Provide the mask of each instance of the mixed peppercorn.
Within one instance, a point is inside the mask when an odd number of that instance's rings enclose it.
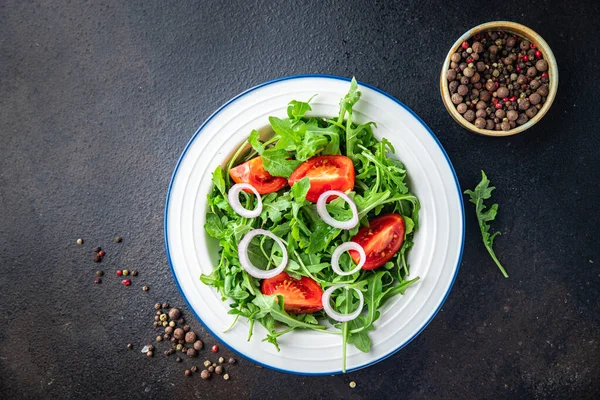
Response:
[[[168,357],[173,354],[178,353],[184,354],[191,359],[196,358],[204,347],[204,343],[200,340],[198,336],[184,320],[181,312],[178,308],[172,307],[167,303],[155,303],[154,308],[155,312],[153,326],[161,330],[155,339],[155,343],[166,342],[171,342],[171,347],[163,352],[164,356]],[[225,363],[232,365],[237,362],[233,357],[227,360],[223,357],[219,357],[217,362],[212,362],[206,359],[203,364],[205,368],[200,373],[201,379],[208,379],[214,374],[222,375],[223,379],[227,380],[231,377],[225,373]],[[146,345],[141,351],[151,358],[155,349],[153,345]],[[191,376],[198,371],[198,367],[194,365],[184,370],[185,376]],[[210,348],[213,353],[217,353],[219,349],[218,345],[214,345]],[[178,356],[175,360],[178,363],[183,362],[183,358]]]
[[[179,351],[191,359],[195,358],[204,347],[204,343],[199,338],[197,334],[191,330],[190,326],[186,324],[179,309],[171,306],[167,303],[157,303],[153,306],[157,313],[154,317],[154,327],[164,330],[155,337],[155,344],[171,341],[171,347],[163,352],[165,358]],[[200,373],[200,377],[205,380],[211,378],[212,374],[217,374],[222,376],[224,380],[230,380],[230,375],[225,370],[225,363],[232,365],[237,362],[233,357],[225,361],[225,357],[219,357],[218,362],[204,361],[205,368]],[[96,246],[93,250],[93,262],[101,262],[106,255],[105,251]],[[117,269],[115,273],[117,277],[138,276],[138,270]],[[152,358],[157,350],[153,344],[148,344],[142,348],[142,353],[148,357]],[[184,370],[185,376],[190,376],[199,371],[198,366],[192,366]],[[94,283],[100,284],[105,271],[99,270],[95,272]],[[132,283],[131,278],[121,280],[122,285],[129,287]],[[219,345],[214,345],[210,348],[213,353],[219,352]],[[118,243],[122,241],[121,237],[115,237],[113,242]],[[79,245],[83,244],[84,240],[80,238],[75,242]],[[129,343],[125,346],[130,350],[134,348],[133,344]],[[183,362],[182,357],[176,357],[175,361],[179,363]],[[149,286],[142,286],[142,291],[149,291]]]
[[[535,44],[522,37],[502,31],[494,31],[477,34],[462,43],[460,48],[451,56],[450,68],[446,73],[452,103],[465,120],[482,129],[507,131],[525,123],[536,115],[546,101],[549,91],[548,63]]]

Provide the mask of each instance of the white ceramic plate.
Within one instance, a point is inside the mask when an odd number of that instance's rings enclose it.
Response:
[[[165,245],[173,276],[184,298],[197,317],[214,336],[228,347],[258,364],[284,372],[311,375],[328,375],[341,373],[342,359],[341,337],[310,331],[295,331],[280,338],[280,353],[269,343],[263,341],[266,331],[256,323],[253,338],[247,342],[248,322],[241,319],[232,331],[221,333],[231,324],[232,316],[227,314],[228,309],[214,289],[199,282],[200,273],[208,274],[217,263],[218,245],[203,230],[207,208],[205,199],[211,188],[211,175],[217,165],[224,163],[251,131],[268,125],[268,116],[285,117],[288,101],[295,99],[305,101],[317,93],[311,104],[313,110],[309,115],[334,117],[338,115],[339,101],[349,90],[349,79],[333,76],[311,75],[288,77],[264,83],[237,96],[218,109],[196,132],[184,150],[174,171],[165,206]],[[422,278],[403,295],[393,299],[383,307],[380,319],[375,323],[376,329],[370,333],[372,347],[370,352],[363,353],[348,345],[347,370],[351,371],[373,364],[395,353],[418,335],[437,313],[450,290],[458,271],[464,242],[464,210],[458,182],[452,166],[444,150],[428,127],[405,105],[379,89],[360,83],[362,96],[354,109],[355,122],[376,121],[374,133],[378,138],[385,137],[395,146],[398,158],[407,166],[411,189],[421,201],[420,227],[414,238],[415,244],[409,256],[411,278],[418,275]]]

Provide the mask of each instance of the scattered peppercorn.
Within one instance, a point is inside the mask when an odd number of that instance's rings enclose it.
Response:
[[[203,342],[200,340],[196,340],[193,345],[194,349],[196,349],[198,351],[203,349]]]
[[[162,306],[163,309],[167,309],[170,308],[170,307],[168,303],[163,303]]]
[[[177,320],[181,317],[181,313],[179,309],[175,308],[171,308],[173,309],[169,310],[168,315],[170,320]]]
[[[176,326],[176,323],[174,321],[170,321],[169,323],[169,327],[173,327],[172,328]]]
[[[160,310],[161,306],[159,303],[157,303],[154,305],[154,309],[156,310]]]
[[[212,365],[208,367],[208,371],[211,373],[213,373],[215,369],[214,366],[213,367]]]
[[[215,367],[215,373],[219,374],[219,375],[223,373],[223,367],[219,365],[220,366]]]
[[[180,340],[184,338],[185,334],[182,328],[176,328],[173,333],[174,337],[178,340]]]
[[[355,381],[351,381],[349,384],[350,388],[354,388],[356,387],[356,383]]]
[[[226,360],[222,357],[219,357],[218,362],[220,363],[222,363]]]
[[[191,371],[188,369],[185,370],[185,375],[187,376],[191,376],[192,372],[191,374]]]
[[[122,274],[123,274],[121,270],[117,270],[116,273],[117,276],[122,276]]]
[[[190,327],[189,325],[185,325],[183,328],[184,332],[189,332],[191,328]]]
[[[162,313],[161,313],[159,318],[161,322],[166,322],[168,317],[167,316],[166,314]]]
[[[126,269],[122,270],[122,272],[123,276],[127,276],[129,275],[129,271]]]
[[[185,342],[190,344],[195,342],[197,338],[196,334],[195,333],[190,331],[185,334]]]
[[[152,357],[153,356],[153,352],[151,351],[149,351],[145,354],[149,357]]]
[[[131,272],[131,275],[134,276],[138,276],[138,271],[135,269],[134,268]]]
[[[218,345],[213,345],[211,349],[211,350],[213,353],[217,353],[219,350],[219,349]]]
[[[182,362],[182,358],[178,357],[176,358],[176,362]]]
[[[133,350],[133,346],[130,342],[128,345],[127,343],[127,348],[131,350],[132,348]]]
[[[168,326],[168,322],[167,321],[163,321],[162,324],[163,327],[167,327]]]
[[[102,257],[97,254],[95,254],[93,260],[98,263],[102,261]]]
[[[207,369],[201,371],[201,378],[205,380],[210,378],[210,373]]]
[[[233,358],[229,358],[228,363],[232,365],[236,363],[236,360]]]
[[[143,286],[142,289],[144,291],[148,291],[149,289],[149,287],[147,286]]]
[[[130,286],[131,284],[131,280],[129,279],[124,279],[123,281],[122,279],[122,284],[125,286]]]
[[[192,358],[197,356],[197,352],[193,347],[191,348],[187,348],[187,352],[186,353],[188,357]]]
[[[204,363],[203,363],[205,367],[207,367],[211,365],[211,362],[209,360],[205,360]]]
[[[105,252],[102,250],[101,250],[98,252],[98,256],[103,257],[105,256]]]
[[[223,375],[223,379],[225,380],[229,380],[230,378],[229,373],[228,375],[227,373]]]
[[[163,340],[162,336],[157,336],[156,339],[157,342],[161,342]]]
[[[77,240],[77,244],[79,245],[83,244],[83,240],[80,238],[78,239]]]
[[[102,279],[98,277],[94,279],[94,283],[96,284],[100,284],[102,283]]]
[[[122,238],[118,236],[114,238],[114,242],[116,243],[120,243],[122,240]]]
[[[96,271],[95,275],[99,277],[103,276],[104,274],[104,272],[99,270],[100,271]]]

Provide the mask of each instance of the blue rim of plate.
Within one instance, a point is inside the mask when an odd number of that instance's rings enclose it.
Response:
[[[168,239],[168,214],[169,204],[172,187],[180,165],[189,148],[205,126],[209,122],[223,110],[238,99],[260,88],[283,81],[306,78],[318,78],[339,80],[349,82],[350,78],[333,75],[321,74],[301,74],[274,79],[260,84],[248,89],[232,98],[211,114],[197,130],[187,144],[178,160],[169,185],[166,198],[164,214],[164,238],[167,258],[173,278],[188,308],[209,332],[214,337],[239,356],[263,367],[280,372],[296,375],[309,376],[328,376],[342,374],[342,370],[329,372],[308,373],[278,368],[257,361],[231,346],[219,335],[206,326],[202,319],[196,312],[191,305],[182,289],[176,276],[170,254]],[[434,318],[442,307],[452,289],[460,268],[464,248],[465,236],[465,219],[464,204],[461,194],[460,184],[453,166],[445,150],[433,132],[416,113],[396,98],[377,87],[358,81],[359,85],[369,88],[393,101],[406,110],[422,125],[435,141],[444,156],[453,175],[461,208],[462,220],[462,232],[461,245],[456,270],[448,289],[438,307],[429,319],[419,329],[414,335],[394,350],[376,360],[354,368],[347,369],[346,374],[355,371],[368,367],[386,359],[395,354],[417,337],[429,324]]]

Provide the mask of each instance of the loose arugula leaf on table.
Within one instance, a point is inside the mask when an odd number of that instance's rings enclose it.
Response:
[[[485,247],[505,278],[509,276],[495,254],[493,247],[493,242],[496,236],[500,234],[500,232],[496,232],[490,235],[490,226],[489,222],[494,220],[497,214],[498,208],[498,204],[494,204],[487,209],[483,201],[491,198],[491,194],[495,187],[493,186],[489,187],[490,182],[487,177],[484,171],[481,171],[482,175],[482,179],[472,192],[472,190],[466,190],[464,193],[470,196],[470,202],[476,205],[476,213],[483,241]]]

